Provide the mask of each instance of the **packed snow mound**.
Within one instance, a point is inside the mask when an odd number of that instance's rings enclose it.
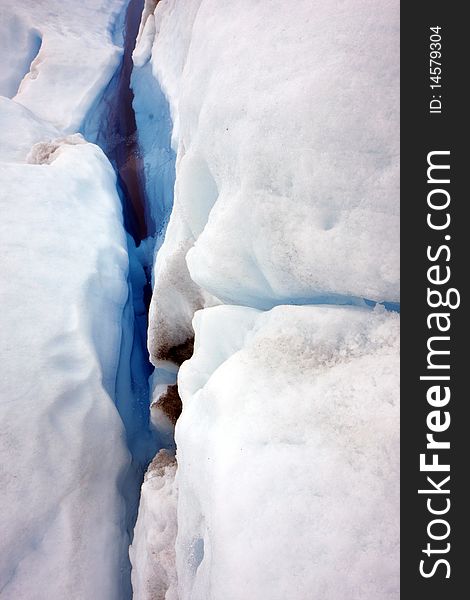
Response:
[[[39,51],[42,41],[41,34],[24,19],[25,14],[20,11],[11,12],[11,7],[6,7],[7,2],[2,2],[3,6],[0,6],[0,55],[2,59],[2,66],[0,72],[0,96],[11,98],[17,93],[19,85],[23,77],[29,70],[30,65]]]
[[[59,0],[34,0],[34,2],[11,2],[1,7],[0,32],[0,47],[2,58],[2,75],[0,79],[0,94],[12,97],[41,118],[51,123],[63,133],[72,133],[77,130],[96,99],[108,83],[119,63],[122,51],[113,41],[114,25],[126,4],[126,0],[82,0],[78,2]]]
[[[198,312],[195,318],[196,344],[194,357],[180,367],[179,387],[184,409],[176,427],[178,503],[177,567],[180,598],[196,600],[216,599],[235,600],[256,598],[337,600],[342,597],[357,600],[396,599],[399,594],[399,530],[398,315],[348,307],[279,306],[266,313],[242,307],[220,306]]]
[[[57,130],[37,117],[30,111],[21,105],[14,101],[0,96],[0,160],[5,161],[24,162],[33,145],[45,139],[51,139],[58,136]]]
[[[54,161],[65,146],[70,145],[85,144],[86,141],[81,134],[77,133],[44,142],[39,142],[34,144],[27,156],[26,161],[31,164],[50,164]]]
[[[176,517],[176,488],[175,484],[176,462],[174,456],[166,450],[161,450],[156,456],[147,470],[142,487],[140,503],[133,544],[130,549],[130,557],[134,568],[132,572],[133,600],[178,600],[177,589],[175,559]]]
[[[311,599],[394,600],[398,597],[398,316],[379,306],[371,311],[364,301],[399,302],[398,148],[398,4],[393,0],[298,1],[293,9],[280,0],[270,2],[199,0],[163,0],[146,2],[134,55],[133,85],[139,140],[151,182],[147,190],[156,215],[163,198],[152,180],[165,153],[151,145],[160,122],[167,117],[162,91],[174,124],[171,145],[176,154],[173,207],[163,243],[157,246],[149,330],[149,350],[155,366],[152,423],[163,436],[171,429],[171,420],[162,412],[161,401],[174,385],[174,371],[184,409],[176,424],[178,506],[156,516],[144,508],[146,525],[135,529],[134,548],[141,548],[146,531],[154,531],[172,519],[177,520],[176,562],[179,598],[183,600]],[[133,557],[133,579],[166,591],[166,576]],[[159,499],[147,488],[144,507]],[[156,90],[154,107],[145,94]]]
[[[226,4],[213,0],[161,1],[157,5],[152,26],[148,15],[135,54],[136,63],[142,65],[149,54],[149,38],[155,30],[151,59],[153,72],[168,98],[175,128],[173,145],[177,148],[177,173],[172,221],[184,223],[189,231],[184,240],[175,236],[170,222],[163,254],[177,253],[185,240],[189,242],[186,259],[192,281],[223,302],[266,309],[281,303],[347,302],[356,298],[394,302],[399,300],[398,219],[398,5],[394,0],[330,2],[299,0],[293,10],[280,0],[268,3],[239,0]]]
[[[38,600],[127,598],[127,554],[126,509],[119,489],[125,484],[130,461],[122,423],[113,400],[120,349],[122,312],[128,296],[128,258],[114,171],[99,147],[90,144],[64,145],[51,164],[25,164],[7,161],[0,164],[0,196],[2,253],[1,270],[0,359],[2,374],[0,385],[0,417],[3,433],[1,437],[0,499],[0,595],[4,600],[33,599]]]
[[[141,16],[140,23],[133,55],[133,61],[136,67],[142,67],[150,60],[152,46],[156,32],[154,14],[156,6],[159,0],[144,0],[144,5]]]

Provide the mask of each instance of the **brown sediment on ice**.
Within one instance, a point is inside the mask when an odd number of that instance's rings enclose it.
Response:
[[[188,338],[182,343],[177,345],[171,346],[165,344],[161,344],[158,346],[156,356],[157,360],[172,362],[179,366],[185,361],[191,358],[194,348],[194,336]]]
[[[161,449],[155,456],[151,462],[148,467],[145,475],[145,479],[151,477],[164,476],[166,469],[176,466],[176,458],[174,454],[170,451],[166,449]]]
[[[178,391],[178,384],[168,385],[166,392],[161,395],[153,405],[155,407],[160,409],[169,419],[175,425],[182,411],[182,403]]]
[[[26,161],[30,164],[35,164],[39,165],[46,164],[51,164],[57,157],[61,149],[65,146],[71,146],[83,144],[86,144],[86,141],[80,133],[73,134],[58,138],[41,142],[34,144],[26,158]]]

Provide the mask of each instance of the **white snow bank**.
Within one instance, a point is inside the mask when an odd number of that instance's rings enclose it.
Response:
[[[135,323],[129,298],[127,245],[114,171],[101,150],[76,133],[90,108],[96,103],[117,67],[122,51],[115,44],[122,32],[116,30],[127,0],[35,0],[31,2],[2,2],[0,21],[0,49],[2,61],[0,80],[0,96],[0,237],[2,241],[0,340],[0,420],[3,428],[0,438],[0,596],[6,600],[125,599],[131,597],[128,554],[130,515],[137,490],[135,465],[131,467],[125,432],[116,404],[125,418],[139,419],[129,402],[130,374],[120,361],[137,360],[129,345]],[[134,429],[127,430],[132,446]]]
[[[180,367],[179,386],[184,408],[176,428],[178,468],[178,516],[177,563],[180,598],[196,600],[269,598],[373,600],[398,597],[399,574],[398,413],[398,316],[384,311],[334,307],[277,307],[266,314],[244,308],[221,306],[199,312],[195,317],[196,345],[194,357]]]
[[[94,145],[62,145],[51,163],[38,165],[9,162],[0,163],[0,195],[2,258],[0,265],[1,296],[0,329],[0,362],[2,370],[0,385],[1,456],[0,479],[0,594],[3,600],[31,599],[40,600],[126,598],[127,548],[126,513],[119,487],[125,484],[129,460],[122,423],[112,399],[119,356],[122,312],[128,293],[127,279],[128,262],[120,203],[115,186],[115,174],[103,153]],[[8,125],[15,130],[15,120]]]
[[[398,3],[394,0],[300,0],[296,3],[204,0],[160,0],[152,17],[152,3],[147,1],[134,58],[135,107],[140,140],[147,166],[159,155],[152,150],[153,120],[163,104],[156,99],[154,111],[148,99],[150,69],[167,98],[174,126],[171,145],[177,154],[173,209],[164,241],[156,257],[148,342],[152,360],[160,369],[155,376],[155,401],[170,383],[159,379],[176,353],[188,350],[195,326],[195,354],[179,369],[178,384],[184,410],[176,426],[178,495],[176,559],[180,600],[281,600],[396,599],[398,595],[398,316],[379,310],[331,307],[326,304],[360,304],[363,298],[388,303],[399,301],[398,210]],[[165,588],[165,580],[145,562],[133,560],[134,579]],[[147,509],[133,542],[141,549],[141,536],[175,517],[171,508],[167,516],[154,519]],[[157,428],[168,425],[154,418]],[[290,307],[286,304],[325,305]],[[149,194],[155,203],[162,195]]]
[[[280,303],[313,303],[356,297],[382,301],[398,301],[398,5],[395,0],[331,2],[300,0],[293,8],[280,0],[268,3],[239,0],[228,4],[210,0],[179,2],[163,0],[156,6],[152,69],[168,97],[176,130],[175,145],[178,149],[175,207],[171,219],[189,230],[183,241],[170,226],[162,255],[181,252],[181,244],[187,240],[187,261],[192,279],[209,293],[229,303],[267,308]],[[140,43],[148,46],[148,28]]]
[[[21,162],[25,160],[33,145],[45,139],[57,138],[58,134],[57,130],[53,127],[45,123],[28,110],[16,102],[0,96],[0,160],[5,161],[17,161]]]
[[[63,133],[70,133],[77,130],[94,101],[110,80],[119,62],[122,50],[112,42],[113,24],[126,4],[126,0],[82,0],[78,2],[59,0],[34,0],[34,2],[11,2],[1,8],[0,31],[0,47],[2,59],[2,76],[0,80],[0,94],[12,97],[43,119],[51,123]]]
[[[0,96],[13,97],[17,93],[20,82],[29,69],[30,64],[38,53],[42,40],[40,33],[30,25],[25,17],[25,11],[12,11],[11,3],[7,9],[6,3],[1,3],[5,5],[0,7],[0,54],[2,61],[0,72]]]
[[[133,600],[178,600],[177,590],[175,560],[176,518],[176,489],[174,480],[176,469],[176,463],[172,454],[165,450],[161,450],[156,456],[147,470],[142,488],[138,516],[134,536],[134,542],[130,549],[130,557],[134,568],[132,572]]]

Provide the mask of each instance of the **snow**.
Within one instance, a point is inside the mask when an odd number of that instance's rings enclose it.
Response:
[[[398,116],[398,3],[393,0],[299,0],[294,7],[279,0],[270,2],[199,0],[164,0],[145,3],[134,59],[133,84],[139,140],[145,165],[157,164],[150,140],[155,139],[151,95],[172,121],[171,146],[176,155],[173,206],[162,244],[157,241],[148,343],[155,366],[152,422],[162,437],[172,429],[157,408],[158,400],[174,382],[175,371],[184,410],[175,427],[178,505],[155,515],[159,495],[146,486],[135,532],[133,563],[134,599],[150,600],[152,587],[164,591],[169,583],[149,558],[156,541],[145,542],[145,535],[177,519],[176,562],[179,598],[186,600],[261,598],[381,599],[398,597],[398,317],[381,306],[399,302]],[[154,211],[161,210],[162,189],[153,182],[146,190]],[[147,167],[163,188],[169,200],[167,183]]]
[[[178,470],[178,533],[176,549],[180,598],[203,599],[273,598],[372,599],[398,598],[399,527],[398,344],[398,316],[381,310],[335,307],[279,306],[266,313],[239,307],[221,306],[197,312],[194,322],[197,343],[193,357],[181,366],[178,380],[184,408],[176,427]]]
[[[18,161],[25,160],[33,145],[44,139],[53,139],[58,137],[58,132],[54,127],[47,125],[27,109],[15,102],[0,96],[0,160]],[[16,127],[10,127],[13,122]]]
[[[18,14],[12,13],[3,7],[0,7],[0,53],[2,57],[2,69],[0,72],[0,95],[5,97],[12,98],[16,93],[23,77],[29,70],[29,66],[38,53],[42,42],[40,33]]]
[[[151,421],[161,448],[145,476],[131,553],[134,600],[280,599],[394,599],[398,597],[398,316],[364,302],[399,302],[398,221],[398,4],[393,0],[298,0],[294,6],[281,1],[145,0],[132,77],[138,138],[155,236],[138,251],[126,237],[113,168],[87,133],[97,136],[121,56],[124,0],[36,0],[31,3],[3,2],[0,11],[0,169],[1,239],[1,420],[0,595],[6,599],[122,599],[130,597],[128,548],[136,480],[136,456],[143,461],[149,445],[139,434],[146,388],[136,409],[127,402],[148,371],[136,343],[145,320],[145,306],[133,292],[145,283],[144,265],[154,241],[156,250],[148,343],[153,364]],[[184,408],[176,425],[160,402],[176,385]]]
[[[5,430],[0,442],[2,505],[0,512],[2,598],[65,598],[120,597],[121,580],[117,574],[124,570],[127,539],[125,507],[118,488],[124,482],[130,462],[122,424],[113,401],[121,334],[121,315],[127,296],[128,261],[119,200],[115,187],[115,175],[107,159],[96,146],[84,143],[76,145],[64,144],[49,164],[2,163],[0,167],[2,224],[1,315],[2,344],[1,419]]]
[[[151,59],[153,72],[168,98],[175,126],[174,143],[178,150],[175,205],[171,221],[182,221],[190,231],[185,238],[192,244],[185,257],[192,280],[206,291],[227,303],[269,308],[282,303],[346,302],[352,298],[398,302],[398,225],[398,5],[394,0],[377,3],[366,0],[342,2],[299,1],[293,11],[282,2],[258,3],[242,0],[222,6],[214,0],[184,2],[160,1],[155,12],[155,37]],[[169,225],[168,243],[177,253],[181,240]]]
[[[33,145],[25,160],[31,164],[51,164],[56,159],[59,154],[63,152],[65,146],[72,145],[85,144],[86,141],[81,134],[77,133],[59,138],[57,138],[43,142],[39,142]]]
[[[278,304],[332,303],[361,305],[363,298],[379,302],[399,302],[398,144],[397,2],[384,0],[379,11],[369,0],[345,3],[300,1],[292,12],[281,1],[270,5],[239,0],[222,9],[214,0],[183,2],[159,1],[153,18],[145,12],[139,43],[134,53],[136,79],[149,66],[168,100],[174,126],[172,144],[177,152],[174,206],[154,274],[155,292],[152,305],[149,347],[154,365],[160,361],[159,330],[166,343],[179,344],[191,334],[191,320],[194,310],[220,302],[266,309]],[[139,137],[144,139],[154,131],[139,116],[139,105],[152,89],[135,86]],[[146,162],[155,154],[142,145]],[[149,191],[150,201],[162,197]],[[156,31],[151,52],[149,48],[152,32]]]
[[[138,519],[135,530],[134,542],[130,550],[130,555],[132,563],[135,567],[132,572],[132,582],[134,598],[149,598],[165,600],[178,600],[175,561],[176,517],[176,490],[174,481],[176,469],[176,465],[173,454],[165,450],[161,450],[153,460],[147,471],[142,488]]]
[[[0,46],[2,57],[2,77],[0,81],[0,94],[11,97],[40,117],[65,133],[72,133],[77,130],[96,98],[110,80],[121,59],[122,50],[113,42],[113,26],[126,4],[125,0],[82,0],[78,2],[59,0],[34,0],[33,3],[12,2],[1,7]]]
[[[2,490],[0,512],[0,596],[6,600],[34,598],[38,600],[129,598],[130,592],[128,551],[130,522],[129,498],[135,492],[136,475],[127,446],[126,432],[116,405],[120,390],[129,385],[120,366],[133,322],[126,313],[129,302],[127,243],[114,171],[102,151],[76,132],[111,77],[122,52],[114,43],[114,27],[124,6],[124,0],[83,0],[79,3],[60,0],[36,0],[32,3],[2,3],[0,25],[2,72],[0,84],[0,188],[2,257],[0,264],[1,295],[0,390],[0,419],[2,423],[0,485]]]

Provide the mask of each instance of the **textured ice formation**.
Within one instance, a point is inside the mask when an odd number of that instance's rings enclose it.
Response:
[[[173,454],[165,450],[161,450],[156,456],[147,470],[142,488],[139,510],[139,518],[134,535],[134,542],[130,550],[130,555],[132,563],[135,567],[132,572],[133,598],[151,598],[155,600],[178,600],[175,563],[176,513],[176,491],[175,480],[176,464]]]
[[[1,294],[1,418],[3,433],[0,442],[1,457],[0,570],[3,599],[125,598],[126,547],[128,543],[125,506],[119,488],[125,483],[130,461],[122,423],[113,401],[120,348],[122,311],[128,295],[127,278],[128,262],[120,203],[115,187],[115,175],[107,159],[97,147],[86,143],[64,146],[51,164],[0,163],[2,229]]]
[[[125,0],[82,0],[78,3],[67,0],[35,0],[27,3],[21,2],[2,3],[0,25],[0,46],[2,58],[2,75],[0,79],[0,94],[12,97],[38,116],[66,133],[72,133],[76,131],[96,98],[110,80],[120,60],[122,51],[113,41],[114,25],[126,4]]]
[[[52,0],[2,3],[0,23],[1,70],[0,97],[0,194],[2,259],[0,263],[1,298],[0,383],[0,463],[0,595],[4,600],[121,599],[130,597],[128,550],[130,521],[126,501],[134,482],[124,428],[116,406],[116,388],[123,385],[118,371],[124,329],[133,325],[123,316],[129,293],[127,244],[114,171],[102,151],[76,134],[79,124],[112,75],[122,52],[112,41],[114,24],[125,0],[83,0],[79,2]]]
[[[156,33],[151,59],[153,71],[168,98],[176,128],[174,144],[178,149],[175,205],[167,244],[178,252],[182,241],[173,233],[172,222],[184,222],[193,247],[185,255],[191,278],[207,291],[226,302],[266,308],[288,302],[346,301],[344,297],[366,298],[377,301],[399,300],[398,272],[398,10],[396,2],[383,0],[379,5],[368,0],[342,2],[300,1],[293,11],[282,2],[265,3],[242,0],[222,6],[214,0],[186,2],[160,2],[155,13]]]
[[[398,598],[399,527],[398,316],[382,310],[337,307],[279,306],[266,313],[247,308],[220,306],[198,312],[195,317],[196,343],[194,356],[181,367],[178,380],[184,408],[176,428],[178,471],[178,533],[176,551],[180,598],[199,600],[214,598],[228,600],[267,598],[275,600],[311,598],[369,600]]]
[[[155,86],[165,95],[173,123],[171,146],[176,153],[174,203],[163,244],[156,255],[148,348],[156,365],[154,407],[174,382],[168,372],[177,370],[195,330],[194,353],[181,367],[176,379],[183,406],[175,431],[178,487],[176,565],[180,600],[250,600],[254,598],[335,600],[394,599],[398,597],[398,315],[359,307],[364,301],[399,302],[398,212],[398,4],[393,0],[268,2],[200,0],[160,0],[153,13],[153,2],[146,2],[134,58],[135,106],[144,106],[138,128],[143,141],[153,134],[147,90]],[[135,588],[135,600],[150,600],[149,586],[166,591],[165,577],[133,557],[133,580],[148,582]],[[142,548],[144,531],[153,531],[176,515],[173,508],[154,519],[148,509],[140,512],[133,546]],[[150,165],[154,152],[143,142],[144,159]],[[153,414],[157,428],[167,426],[160,413]],[[152,503],[149,487],[144,507]]]

